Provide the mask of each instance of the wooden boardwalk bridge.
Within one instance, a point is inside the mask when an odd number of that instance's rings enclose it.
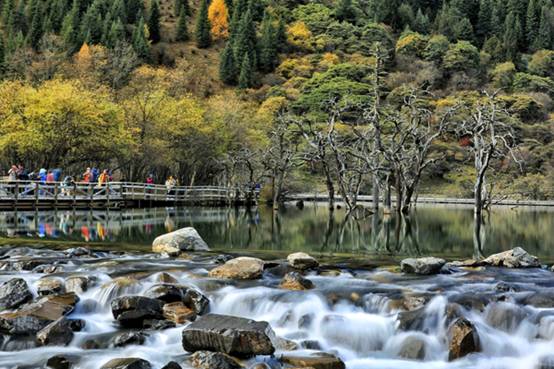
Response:
[[[192,187],[180,186],[173,187],[169,192],[165,185],[122,182],[111,182],[100,186],[95,183],[75,183],[69,184],[61,182],[9,181],[0,181],[0,209],[114,209],[121,208],[196,205],[222,206],[229,205],[239,205],[245,203],[247,198],[246,193],[238,188],[233,188],[213,186],[196,186]]]

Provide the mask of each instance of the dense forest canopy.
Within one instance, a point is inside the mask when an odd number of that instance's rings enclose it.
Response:
[[[490,128],[502,121],[506,151],[490,150],[490,173],[500,194],[540,199],[554,197],[554,3],[550,0],[333,0],[311,1],[259,0],[0,0],[0,143],[2,172],[16,162],[31,169],[59,167],[75,175],[88,166],[112,168],[122,179],[142,180],[151,172],[162,182],[170,173],[186,184],[204,183],[249,186],[255,183],[271,183],[275,200],[285,190],[319,189],[341,193],[369,193],[376,185],[401,196],[414,192],[471,197],[475,190],[479,132],[460,129],[485,123]]]

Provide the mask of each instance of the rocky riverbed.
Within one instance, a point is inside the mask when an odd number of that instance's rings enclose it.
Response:
[[[152,254],[101,252],[80,248],[62,251],[21,247],[0,249],[0,368],[168,369],[187,368],[213,369],[254,368],[358,369],[375,368],[482,368],[554,369],[554,273],[520,248],[479,261],[447,262],[436,258],[406,259],[399,266],[365,269],[350,268],[346,265],[321,264],[309,255],[298,253],[281,260],[266,260],[245,256],[239,258],[206,252],[207,246],[198,240],[199,235],[188,232],[177,243],[157,241]]]

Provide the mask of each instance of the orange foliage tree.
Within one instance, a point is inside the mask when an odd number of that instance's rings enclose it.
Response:
[[[208,11],[208,16],[212,26],[211,31],[213,38],[216,39],[226,38],[229,34],[228,15],[229,17],[227,8],[225,4],[225,0],[213,0],[210,5]]]

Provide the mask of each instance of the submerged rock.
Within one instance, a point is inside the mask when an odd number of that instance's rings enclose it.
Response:
[[[286,274],[280,284],[280,288],[291,290],[306,290],[314,288],[314,284],[310,280],[303,277],[297,272],[291,272]]]
[[[74,363],[72,359],[62,355],[56,355],[52,357],[51,357],[47,360],[46,367],[50,369],[69,369],[73,367]]]
[[[224,264],[211,270],[209,273],[209,277],[232,279],[237,279],[248,280],[260,278],[262,276],[265,264],[263,260],[251,257],[238,257],[228,261]]]
[[[0,288],[0,310],[14,309],[27,302],[32,300],[33,296],[25,280],[20,278],[13,278],[3,284]]]
[[[223,353],[217,352],[203,351],[199,351],[194,353],[191,357],[191,363],[194,368],[203,369],[238,369],[243,368],[235,359],[228,355]]]
[[[475,326],[468,320],[464,318],[459,318],[452,323],[448,329],[449,362],[463,357],[469,354],[481,351],[481,347],[479,337]]]
[[[182,229],[159,236],[153,241],[152,248],[153,252],[160,253],[166,253],[174,257],[184,251],[205,251],[210,250],[208,246],[195,229],[191,227],[187,227]]]
[[[425,257],[423,258],[411,258],[405,259],[401,261],[401,271],[405,273],[411,274],[428,275],[436,274],[440,272],[442,268],[446,263],[446,261],[442,259],[433,257]]]
[[[257,355],[270,355],[274,353],[275,349],[273,342],[275,335],[270,325],[266,322],[251,320],[232,316],[209,314],[200,318],[196,321],[185,328],[182,334],[182,343],[185,350],[190,352],[203,351],[207,350],[220,352],[239,357],[249,357]]]
[[[163,315],[162,310],[163,304],[160,300],[139,296],[125,296],[112,300],[111,305],[112,313],[115,319],[124,327],[142,327],[145,319],[163,319]]]
[[[346,369],[344,362],[339,358],[334,355],[322,352],[319,352],[314,354],[308,355],[286,354],[281,356],[280,359],[281,362],[297,367],[305,368],[322,369]]]
[[[171,361],[161,368],[162,369],[182,369],[182,368],[177,362],[173,361]]]
[[[62,316],[61,318],[49,324],[37,333],[36,337],[38,344],[43,346],[50,345],[56,345],[67,346],[72,340],[74,335],[73,331],[80,331],[83,327],[85,323],[81,320],[69,320]]]
[[[137,358],[117,358],[109,361],[102,365],[101,369],[151,369],[151,364],[147,361],[143,359]]]
[[[403,340],[399,351],[397,356],[410,360],[424,360],[426,353],[426,345],[425,340],[419,337],[412,335]]]
[[[531,255],[526,251],[520,247],[515,247],[514,249],[492,255],[487,258],[483,260],[483,264],[493,266],[512,268],[527,268],[540,267],[540,263],[537,257]]]
[[[147,335],[141,332],[126,332],[120,334],[116,336],[112,339],[112,345],[115,347],[121,347],[129,345],[141,345],[145,342]]]
[[[287,256],[287,261],[292,267],[297,269],[304,270],[319,267],[319,262],[314,258],[308,254],[301,252],[297,252],[299,253],[294,253]]]

